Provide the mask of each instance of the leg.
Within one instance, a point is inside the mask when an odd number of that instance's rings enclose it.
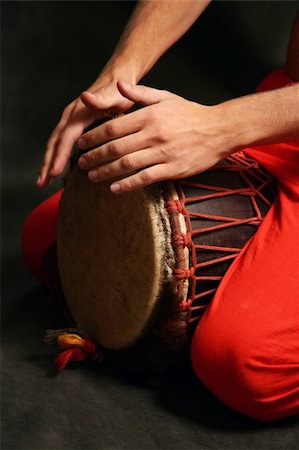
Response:
[[[49,254],[50,249],[56,245],[57,233],[58,211],[60,198],[63,190],[60,190],[35,208],[27,217],[23,226],[22,235],[22,250],[25,261],[32,274],[43,283],[49,286],[49,277],[47,273],[47,268],[45,264],[46,255],[49,255],[48,263],[51,257],[51,265],[56,264],[54,253]]]
[[[279,179],[279,192],[276,200],[256,234],[232,265],[220,285],[213,301],[201,320],[192,341],[192,361],[195,372],[211,391],[225,403],[235,409],[263,421],[275,420],[299,413],[299,236],[298,229],[299,217],[298,206],[299,198],[298,161],[299,143],[289,143],[273,146],[261,146],[256,149],[246,149],[246,153],[260,162],[271,173]],[[280,70],[265,79],[259,86],[259,90],[278,88],[292,81],[284,70]]]
[[[299,242],[298,233],[290,241],[291,231],[297,229],[298,215],[293,208],[287,207],[288,203],[282,194],[270,211],[255,237],[231,267],[220,286],[212,303],[200,322],[192,341],[192,360],[195,371],[199,377],[213,393],[228,405],[237,410],[260,420],[273,420],[299,413],[299,326],[298,321],[299,313],[298,284],[299,276],[298,258]]]

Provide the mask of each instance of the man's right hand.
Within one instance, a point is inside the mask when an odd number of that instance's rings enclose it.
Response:
[[[65,108],[59,122],[52,133],[47,143],[43,161],[36,184],[39,187],[44,187],[48,185],[53,178],[59,176],[63,171],[70,157],[74,145],[87,127],[91,125],[96,121],[111,117],[127,111],[133,106],[133,103],[121,95],[117,87],[117,79],[108,79],[100,76],[93,85]]]
[[[37,186],[42,187],[48,185],[52,178],[62,173],[70,157],[73,146],[85,129],[96,121],[114,116],[127,111],[134,104],[119,93],[116,82],[121,79],[133,84],[138,83],[149,71],[164,52],[185,33],[208,5],[211,0],[192,0],[185,2],[178,0],[162,0],[155,2],[150,0],[138,1],[130,20],[125,28],[112,56],[96,81],[88,90],[66,107],[58,124],[54,130],[47,144],[43,165],[40,170],[40,175],[37,181]]]

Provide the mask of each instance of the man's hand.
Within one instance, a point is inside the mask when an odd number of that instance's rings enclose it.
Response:
[[[184,99],[169,92],[138,85],[132,85],[122,81],[118,81],[118,88],[122,96],[133,102],[145,105],[145,107],[118,118],[112,119],[84,134],[78,141],[79,148],[83,150],[93,148],[79,158],[79,166],[83,169],[88,170],[89,179],[94,182],[114,178],[122,178],[111,185],[111,192],[121,193],[140,188],[161,180],[187,177],[206,170],[214,165],[232,151],[235,147],[234,137],[230,135],[226,116],[222,114],[221,105],[208,107]]]
[[[144,187],[157,181],[187,177],[205,171],[230,154],[249,146],[263,145],[295,139],[299,137],[299,84],[261,93],[244,96],[213,106],[204,106],[184,99],[169,92],[118,81],[117,86],[121,95],[131,101],[144,105],[144,108],[107,122],[86,133],[78,140],[79,149],[90,150],[79,158],[79,166],[88,171],[89,179],[94,182],[115,178],[119,180],[111,185],[111,192],[120,193]]]
[[[127,111],[134,104],[122,96],[117,88],[115,80],[100,77],[89,89],[65,108],[58,124],[51,135],[47,143],[43,164],[40,169],[39,176],[36,183],[38,187],[43,187],[49,184],[52,178],[60,175],[63,171],[68,161],[72,151],[73,145],[82,134],[84,130],[94,122]],[[88,102],[88,108],[84,105]]]
[[[147,73],[164,52],[186,32],[207,6],[211,0],[192,0],[185,2],[178,0],[154,2],[150,0],[138,1],[134,11],[112,55],[94,84],[84,93],[66,107],[58,124],[51,135],[46,147],[43,164],[36,185],[43,188],[54,178],[62,173],[69,159],[74,144],[84,131],[88,127],[96,121],[114,116],[127,111],[132,105],[131,101],[121,96],[116,86],[116,81],[121,78],[136,83]],[[88,93],[94,93],[94,97]]]

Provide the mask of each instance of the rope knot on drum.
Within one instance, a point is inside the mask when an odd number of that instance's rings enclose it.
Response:
[[[192,243],[191,234],[190,232],[185,233],[181,233],[177,235],[173,236],[172,241],[173,246],[182,245],[180,246],[187,247],[191,247]]]
[[[176,199],[174,200],[169,200],[168,199],[166,208],[168,212],[169,213],[173,211],[175,211],[179,213],[183,213],[184,211],[184,207],[180,200],[176,200]]]
[[[177,280],[193,278],[195,270],[194,267],[189,267],[191,268],[178,268],[174,269],[174,274],[177,279]]]

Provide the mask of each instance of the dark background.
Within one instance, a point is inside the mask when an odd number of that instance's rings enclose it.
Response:
[[[134,6],[134,2],[10,2],[1,2],[2,16],[2,295],[2,449],[242,449],[299,449],[298,417],[270,424],[262,424],[234,412],[220,403],[205,389],[188,368],[161,376],[139,379],[125,377],[106,367],[87,365],[65,371],[56,378],[49,373],[53,353],[42,343],[44,329],[57,327],[56,319],[44,300],[47,293],[28,273],[21,259],[20,238],[22,222],[31,209],[62,185],[59,179],[47,190],[37,190],[34,185],[46,140],[57,122],[64,107],[91,84],[111,53]],[[167,89],[195,101],[211,104],[251,92],[265,74],[283,64],[290,26],[298,3],[285,1],[265,1],[261,2],[213,2],[189,32],[164,56],[144,82],[150,86]]]

